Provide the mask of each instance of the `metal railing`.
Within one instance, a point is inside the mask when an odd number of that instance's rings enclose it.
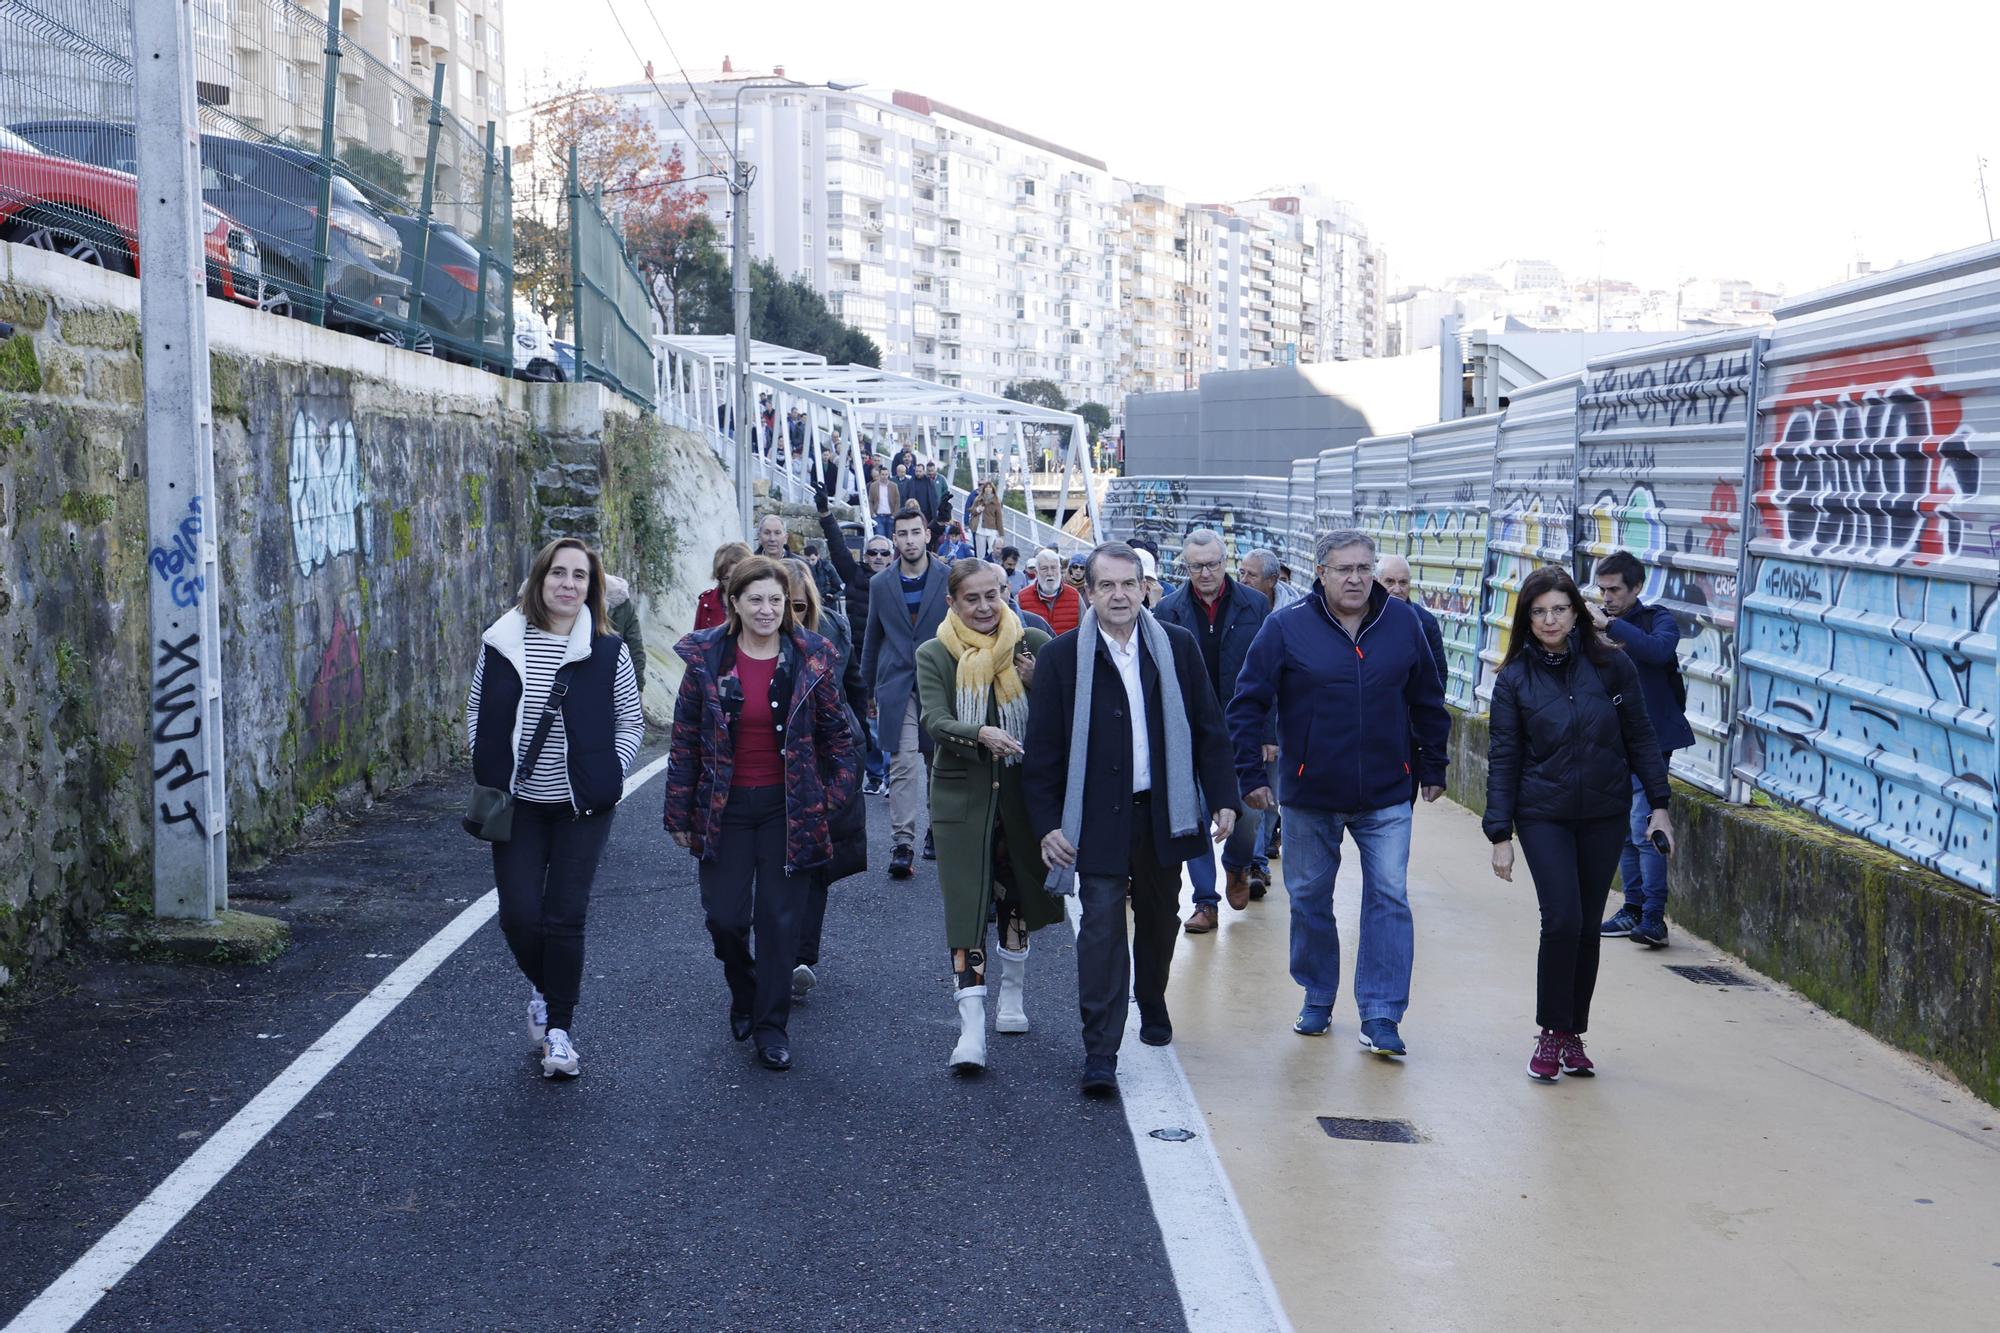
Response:
[[[513,217],[509,152],[499,141],[502,114],[497,89],[447,89],[445,63],[422,63],[388,43],[374,51],[341,30],[341,0],[318,12],[281,0],[249,5],[196,4],[193,28],[209,295],[507,374],[513,370]],[[132,61],[132,0],[11,0],[0,15],[0,238],[57,251],[113,271],[135,273],[138,264]],[[446,107],[453,96],[475,108],[469,121]]]

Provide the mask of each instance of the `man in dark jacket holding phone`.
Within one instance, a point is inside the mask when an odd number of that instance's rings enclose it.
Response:
[[[1623,648],[1638,670],[1642,696],[1664,760],[1670,765],[1673,751],[1693,744],[1695,738],[1685,716],[1686,695],[1678,660],[1679,623],[1668,609],[1639,600],[1645,581],[1644,568],[1632,553],[1620,549],[1598,561],[1593,575],[1602,603],[1588,605],[1596,627]],[[1646,827],[1651,807],[1634,776],[1629,840],[1620,862],[1625,901],[1618,912],[1602,924],[1601,935],[1627,937],[1656,949],[1669,941],[1663,917],[1668,895],[1668,862],[1650,843]]]
[[[1275,798],[1283,808],[1292,976],[1306,991],[1294,1031],[1309,1037],[1327,1033],[1339,977],[1339,943],[1332,905],[1342,837],[1354,836],[1363,869],[1361,928],[1354,987],[1364,1049],[1390,1057],[1407,1054],[1398,1028],[1407,1008],[1414,943],[1406,880],[1414,811],[1408,794],[1413,776],[1425,801],[1435,801],[1444,789],[1450,724],[1433,658],[1416,613],[1375,581],[1375,546],[1368,535],[1350,528],[1327,533],[1316,545],[1316,581],[1310,594],[1266,618],[1238,675],[1227,717],[1247,806],[1262,810]],[[1278,710],[1279,790],[1269,787],[1263,750],[1272,707]]]

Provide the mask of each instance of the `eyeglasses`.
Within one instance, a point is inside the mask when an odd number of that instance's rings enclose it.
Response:
[[[1553,607],[1537,607],[1531,608],[1531,615],[1534,619],[1549,622],[1557,621],[1567,617],[1574,617],[1574,608],[1567,604]]]
[[[1321,570],[1336,579],[1343,580],[1365,577],[1373,573],[1373,564],[1354,564],[1335,566],[1322,565]]]
[[[1211,560],[1198,562],[1185,562],[1185,566],[1190,573],[1195,574],[1209,573],[1221,570],[1225,563],[1221,560]]]
[[[871,548],[866,553],[867,557],[872,559],[881,558],[887,559],[892,553],[892,550],[881,548]]]
[[[809,610],[809,603],[802,601],[792,601],[791,608],[794,614],[803,615]]]

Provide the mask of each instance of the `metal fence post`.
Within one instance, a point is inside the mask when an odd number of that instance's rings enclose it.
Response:
[[[503,273],[503,315],[505,334],[503,341],[507,363],[511,367],[514,343],[515,257],[511,160],[511,145],[503,145],[501,151],[501,171],[502,195],[506,206],[503,214],[508,231],[507,263]]]
[[[437,147],[443,123],[441,104],[445,81],[445,64],[439,61],[435,66],[432,93],[428,118],[427,146],[419,213],[419,234],[416,264],[409,300],[409,321],[412,327],[412,342],[422,325],[422,309],[428,260],[431,215],[434,201]]]
[[[320,151],[320,187],[314,227],[313,284],[318,295],[315,323],[326,325],[329,301],[326,287],[334,154],[334,126],[339,59],[339,16],[341,0],[329,0],[327,11],[322,124]]]
[[[220,676],[219,573],[213,524],[221,511],[215,500],[202,234],[200,142],[196,118],[191,9],[187,3],[140,3],[132,6],[136,166],[147,187],[138,192],[147,520],[150,544],[148,672],[154,911],[161,918],[210,919],[227,905],[226,822]]]
[[[575,381],[581,384],[586,378],[586,354],[584,338],[583,303],[584,290],[583,259],[580,248],[580,209],[583,201],[578,181],[578,158],[576,146],[572,143],[569,155],[567,186],[569,212],[570,248],[572,275],[572,339],[575,350]]]
[[[480,258],[475,303],[475,346],[482,365],[486,365],[486,300],[488,293],[488,276],[492,246],[491,225],[492,198],[495,175],[494,143],[496,129],[494,121],[486,122],[480,229],[478,246]],[[498,373],[506,374],[511,368],[512,344],[510,338],[503,348],[504,354],[497,367]]]

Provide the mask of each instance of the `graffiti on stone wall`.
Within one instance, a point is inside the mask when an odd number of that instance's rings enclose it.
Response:
[[[1931,361],[1912,347],[1886,355],[1843,357],[1817,363],[1791,379],[1781,390],[1769,415],[1767,446],[1760,451],[1756,501],[1765,536],[1781,544],[1786,554],[1888,565],[1924,565],[1963,553],[1969,534],[1959,504],[1979,491],[1982,461],[1972,448],[1958,397],[1940,391]],[[1970,544],[1976,549],[1991,551],[1988,533]]]
[[[1756,589],[1761,609],[1750,621],[1745,656],[1758,664],[1746,682],[1755,726],[1746,732],[1746,754],[1760,785],[1915,860],[1972,883],[1991,883],[1994,850],[1993,741],[1997,689],[1993,652],[1995,589],[1941,578],[1907,578],[1870,569],[1768,559],[1759,566]]]
[[[365,687],[359,636],[342,612],[336,609],[333,630],[319,658],[314,677],[305,697],[306,728],[317,748],[337,747],[349,728],[361,722],[365,701]]]
[[[205,578],[201,572],[200,538],[203,528],[202,497],[196,496],[189,500],[187,513],[178,526],[165,540],[154,542],[148,562],[156,574],[168,587],[173,604],[178,607],[190,608],[196,606],[205,588]]]
[[[323,419],[301,408],[294,413],[290,430],[289,501],[296,559],[301,575],[308,575],[337,556],[363,549],[367,536],[364,506],[365,498],[356,433],[348,418]]]

